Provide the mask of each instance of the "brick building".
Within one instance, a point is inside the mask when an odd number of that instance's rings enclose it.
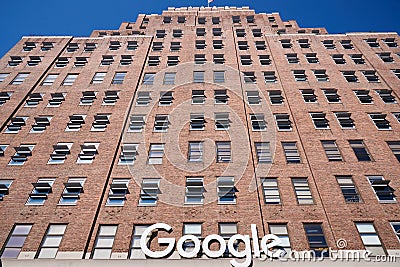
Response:
[[[233,256],[227,251],[221,251],[221,259],[211,260],[201,250],[195,259],[183,259],[175,249],[164,259],[142,261],[147,257],[138,244],[143,231],[152,224],[165,223],[173,227],[173,232],[159,231],[149,243],[152,250],[164,250],[155,241],[161,237],[179,237],[190,234],[202,239],[212,234],[220,234],[226,242],[233,234],[251,235],[251,224],[256,224],[260,238],[270,232],[281,238],[288,257],[295,251],[314,251],[318,257],[327,248],[355,251],[370,250],[373,255],[400,256],[400,208],[395,195],[400,188],[400,41],[397,33],[364,33],[328,34],[324,28],[300,28],[295,21],[282,21],[278,13],[258,14],[248,8],[203,8],[170,8],[161,15],[139,15],[135,23],[122,23],[118,30],[94,30],[90,37],[54,36],[22,38],[0,61],[0,209],[2,220],[0,227],[1,258],[5,266],[71,264],[104,266],[108,262],[96,259],[108,259],[121,266],[138,263],[148,266],[191,264],[218,266],[228,266]],[[183,242],[185,252],[195,249],[194,242]],[[326,265],[341,265],[345,263],[325,260]],[[255,259],[252,265],[261,266],[263,262]],[[218,245],[212,244],[211,248],[218,251]]]

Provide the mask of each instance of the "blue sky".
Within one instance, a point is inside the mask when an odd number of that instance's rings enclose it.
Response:
[[[6,0],[1,3],[0,20],[0,58],[24,35],[59,35],[88,36],[94,29],[117,29],[122,21],[135,21],[138,13],[148,14],[153,13],[159,14],[169,6],[179,7],[184,6],[201,6],[207,4],[207,0],[167,0],[161,1],[115,0],[111,1],[99,0],[70,0],[66,1],[54,0],[42,0],[38,1],[30,0]],[[284,20],[296,20],[301,27],[326,27],[330,33],[339,33],[361,31],[373,31],[384,32],[391,31],[400,32],[400,0],[318,0],[254,0],[250,1],[232,0],[215,0],[211,5],[224,6],[249,6],[259,12],[279,12]]]

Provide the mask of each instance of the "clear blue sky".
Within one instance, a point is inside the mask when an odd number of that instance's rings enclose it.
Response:
[[[0,58],[24,35],[59,35],[88,36],[95,29],[117,29],[122,21],[135,21],[138,13],[148,14],[153,13],[159,14],[169,6],[181,7],[186,6],[200,6],[208,4],[206,0],[167,0],[159,1],[149,0],[145,1],[135,0],[114,0],[110,1],[100,0],[70,0],[66,1],[56,0],[3,0],[1,5],[0,18]],[[339,33],[359,31],[376,31],[383,32],[391,31],[400,32],[400,0],[303,0],[299,1],[291,0],[254,0],[250,1],[234,0],[215,0],[211,5],[224,6],[249,6],[259,12],[279,12],[284,20],[295,19],[301,27],[326,27],[330,33]]]

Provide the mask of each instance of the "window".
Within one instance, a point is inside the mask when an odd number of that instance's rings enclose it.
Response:
[[[271,104],[275,105],[278,104],[283,104],[283,97],[281,93],[283,93],[279,90],[270,90],[272,91],[268,91],[269,96]]]
[[[253,37],[262,37],[262,33],[261,29],[252,29]]]
[[[179,61],[179,56],[168,56],[167,61],[167,66],[174,66],[178,65]]]
[[[70,120],[67,124],[67,129],[66,127],[65,131],[79,131],[82,126],[85,122],[86,115],[75,114],[71,116],[69,116]]]
[[[303,48],[310,48],[310,45],[308,39],[299,39],[298,42],[300,47]]]
[[[165,30],[157,30],[156,33],[156,38],[163,38],[167,35],[166,34]]]
[[[217,83],[221,83],[225,82],[225,72],[223,71],[215,71],[213,72],[214,78],[214,82]]]
[[[295,64],[299,63],[299,60],[296,53],[292,53],[294,54],[286,54],[286,56],[288,63]]]
[[[319,59],[317,57],[316,53],[308,53],[306,54],[305,55],[305,56],[308,62],[309,63],[313,64],[314,63],[319,63]]]
[[[206,22],[206,18],[204,17],[198,17],[198,24],[205,24]]]
[[[398,45],[395,39],[396,38],[392,38],[388,37],[389,38],[382,39],[385,44],[389,47],[397,47]]]
[[[222,54],[214,54],[213,56],[213,60],[215,64],[224,64],[225,62],[224,55]]]
[[[200,223],[183,223],[183,235],[193,235],[200,239],[201,239],[202,228],[202,224]],[[183,243],[183,247],[184,251],[189,252],[193,251],[194,249],[194,242],[190,240],[187,241]],[[201,256],[201,253],[199,253],[198,256]]]
[[[135,225],[134,227],[131,244],[130,255],[129,259],[146,259],[146,257],[142,251],[140,245],[140,240],[143,233],[150,225]],[[151,234],[150,233],[148,237],[147,235],[147,243],[148,241],[149,243]],[[150,245],[148,244],[147,244],[148,246]]]
[[[369,250],[374,256],[379,255],[386,255],[385,251],[382,246],[381,242],[378,235],[372,222],[356,222],[355,224],[358,232],[363,243],[365,247],[365,249]]]
[[[26,205],[43,205],[49,194],[52,193],[52,187],[54,183],[55,179],[41,178],[35,183],[32,183],[32,184],[34,188],[29,196],[28,201],[27,199]]]
[[[272,163],[272,157],[270,149],[270,143],[268,142],[255,142],[254,144],[255,146],[257,158],[257,162],[260,163]]]
[[[162,160],[164,155],[164,144],[150,144],[150,147],[148,157],[148,164],[162,164]]]
[[[378,113],[372,113],[374,114],[369,114],[370,117],[378,129],[379,130],[391,130],[391,127],[389,122],[386,118],[386,114]]]
[[[235,23],[240,23],[241,22],[240,17],[241,16],[232,16],[232,22]]]
[[[204,91],[205,90],[192,90],[192,104],[204,104],[206,97]]]
[[[139,106],[147,106],[149,103],[151,99],[150,94],[150,92],[138,92],[138,96],[136,101],[136,105]]]
[[[329,103],[340,103],[341,101],[340,97],[337,92],[337,89],[323,89],[324,94],[326,98]]]
[[[361,104],[372,104],[373,102],[372,98],[369,94],[369,90],[355,90],[354,92],[357,97],[359,100]]]
[[[277,127],[279,131],[292,131],[292,123],[289,118],[289,114],[274,114],[275,119]]]
[[[372,160],[371,157],[366,148],[363,141],[361,140],[349,140],[349,143],[354,152],[356,156],[359,161],[370,161]]]
[[[280,40],[282,47],[283,48],[291,48],[292,46],[291,40],[289,39],[284,39]]]
[[[226,88],[225,90],[214,90],[214,94],[215,104],[227,104],[229,99]]]
[[[158,56],[149,56],[148,59],[148,66],[158,66],[160,63],[160,57]]]
[[[254,72],[243,72],[244,78],[244,83],[256,83],[256,77]],[[265,75],[265,72],[264,73]]]
[[[249,47],[247,41],[238,41],[238,46],[239,50],[248,50]]]
[[[154,127],[153,131],[156,132],[165,132],[168,130],[170,122],[169,121],[169,116],[167,115],[163,115],[157,114],[155,117]]]
[[[31,56],[30,55],[29,60],[27,64],[29,66],[35,66],[39,65],[39,64],[42,60],[42,58],[38,56]],[[63,58],[66,59],[68,60],[68,58]]]
[[[270,233],[275,235],[279,237],[282,243],[281,242],[280,246],[285,249],[285,251],[290,251],[291,247],[289,236],[286,224],[269,224]]]
[[[262,187],[264,198],[265,205],[266,204],[281,204],[281,202],[278,185],[277,178],[261,178]]]
[[[18,133],[21,129],[22,127],[26,125],[26,120],[27,122],[28,117],[23,117],[17,116],[19,117],[14,117],[10,119],[10,123],[7,125],[7,129],[6,129],[5,133]]]
[[[325,141],[321,141],[322,146],[329,161],[343,161],[343,159],[338,147],[335,141],[333,140],[323,140]]]
[[[109,121],[111,114],[99,114],[101,113],[94,115],[94,120],[92,124],[91,131],[98,131],[98,132],[107,130],[106,129],[108,124],[110,124],[110,121]]]
[[[213,40],[213,49],[223,49],[223,41],[221,40]]]
[[[105,95],[103,99],[102,105],[115,105],[115,104],[119,98],[119,91],[105,91]]]
[[[359,194],[355,186],[353,181],[352,176],[336,176],[337,181],[344,197],[346,203],[357,203],[361,202],[361,199]]]
[[[53,259],[56,257],[59,247],[64,235],[67,225],[65,224],[50,224],[44,237],[43,238],[42,242],[37,255],[36,257],[38,258],[42,258]]]
[[[32,126],[30,133],[43,133],[50,124],[50,122],[52,118],[52,116],[39,116],[34,118],[35,122]]]
[[[5,104],[9,99],[10,101],[11,95],[14,93],[12,92],[0,92],[0,107]]]
[[[161,42],[153,42],[152,49],[154,51],[161,51],[163,48],[163,43]]]
[[[259,92],[257,91],[246,91],[246,93],[248,104],[253,105],[260,104],[261,100],[260,95],[259,97]]]
[[[14,85],[19,85],[23,83],[25,79],[29,76],[29,73],[18,73],[11,83],[9,84]]]
[[[363,71],[363,73],[365,77],[368,81],[369,82],[379,82],[379,78],[376,74],[376,71]]]
[[[400,124],[400,113],[399,112],[395,112],[391,114],[393,114],[393,115]]]
[[[0,73],[0,83],[4,81],[9,75],[9,73]]]
[[[345,112],[336,112],[335,115],[342,129],[353,129],[355,128],[354,121],[351,117],[351,113]]]
[[[14,180],[0,180],[0,201],[3,201],[4,197],[9,194],[9,189],[13,181]],[[0,145],[0,150],[4,152],[6,146],[2,145]]]
[[[395,98],[392,94],[392,90],[384,89],[378,89],[376,90],[375,90],[381,98],[383,102],[388,104],[397,103],[396,99]]]
[[[4,247],[1,256],[1,258],[6,258],[17,259],[24,245],[26,239],[29,234],[32,227],[32,224],[15,224],[12,231],[10,233],[8,237],[7,242]]]
[[[130,118],[129,132],[142,132],[143,129],[145,124],[145,115],[132,115]]]
[[[111,184],[110,185],[110,189],[106,205],[109,206],[123,206],[125,202],[126,198],[126,194],[129,194],[128,187],[129,181],[131,180],[127,179],[113,179]]]
[[[196,83],[203,83],[204,81],[204,76],[205,72],[203,71],[194,71],[193,74],[193,82]]]
[[[91,258],[96,259],[110,259],[113,245],[115,238],[116,233],[118,226],[116,225],[99,225],[99,228],[91,257]]]
[[[230,122],[229,118],[229,113],[215,113],[215,129],[218,130],[229,130],[231,120]]]
[[[156,74],[154,73],[145,73],[144,76],[143,81],[142,83],[146,85],[153,85],[154,82],[154,78]]]
[[[220,18],[218,17],[212,17],[212,23],[215,24],[219,24],[220,22]]]
[[[43,99],[44,93],[31,93],[26,101],[26,103],[24,107],[37,107],[37,106]]]
[[[205,40],[196,40],[195,47],[197,49],[204,49],[206,48],[206,44]]]
[[[68,74],[64,80],[62,85],[66,86],[70,86],[73,85],[73,84],[78,76],[78,74]]]
[[[255,44],[255,46],[257,50],[265,50],[266,48],[266,46],[265,41],[256,41]]]
[[[87,52],[92,52],[96,49],[97,45],[96,43],[85,43],[84,51]]]
[[[138,48],[138,44],[137,41],[128,41],[127,46],[127,50],[136,50]]]
[[[303,89],[301,90],[300,90],[304,100],[307,103],[316,103],[317,101],[317,96],[315,94],[313,89]]]
[[[164,79],[163,84],[165,84],[170,85],[175,83],[175,81],[176,73],[165,73],[164,75]]]
[[[81,151],[78,155],[77,163],[80,164],[91,164],[95,158],[95,155],[99,153],[98,152],[99,143],[83,143],[85,144],[81,145]]]
[[[64,189],[59,202],[59,205],[76,205],[80,197],[80,194],[83,193],[83,186],[86,179],[84,178],[69,178],[67,183],[64,183]]]
[[[112,81],[112,84],[123,84],[124,78],[125,80],[126,72],[116,72],[114,77]]]
[[[155,178],[146,178],[142,180],[140,196],[139,203],[140,206],[155,206],[157,202],[158,198],[158,194],[161,193],[159,188],[160,180],[161,179]]]
[[[355,71],[342,71],[342,73],[347,82],[358,82],[358,78],[355,74]]]
[[[322,43],[326,49],[335,49],[336,47],[333,41],[334,40],[326,40],[322,41]]]
[[[321,112],[317,113],[310,113],[312,120],[316,129],[329,129],[329,122],[326,118],[326,114]]]
[[[7,149],[8,145],[0,144],[0,157],[4,157],[5,150]]]
[[[390,63],[393,62],[393,57],[391,57],[391,53],[389,52],[384,52],[376,54],[381,58],[382,61],[386,63]]]
[[[133,61],[132,56],[130,55],[121,55],[120,64],[120,66],[125,66],[130,65]]]
[[[174,29],[173,32],[172,36],[175,38],[181,38],[183,34],[182,30],[180,29]]]
[[[168,91],[166,92],[160,92],[159,105],[160,106],[168,106],[172,105],[174,99],[173,96],[173,91]]]
[[[230,238],[234,235],[238,233],[237,228],[237,223],[219,223],[219,235],[222,236],[226,243],[227,243]],[[228,246],[226,246],[226,249],[223,255],[224,259],[225,258],[232,256],[229,254]],[[234,246],[237,251],[238,243],[235,243]]]
[[[307,81],[307,75],[305,74],[305,70],[294,70],[292,71],[294,76],[295,81]]]
[[[331,55],[333,60],[336,64],[346,64],[346,60],[344,59],[343,54],[335,54]]]
[[[373,48],[377,48],[380,47],[378,41],[377,43],[377,38],[367,38],[369,39],[365,39],[365,41],[369,46]]]
[[[163,23],[167,24],[170,23],[171,23],[172,19],[170,16],[164,16],[163,19]]]
[[[196,35],[200,37],[201,36],[205,36],[206,35],[206,31],[205,28],[197,28],[196,31]]]
[[[236,29],[236,36],[239,37],[245,37],[246,35],[245,29]]]
[[[267,72],[263,72],[264,76],[264,79],[265,83],[275,83],[277,81],[277,77],[275,75],[275,71],[265,71]],[[270,64],[269,62],[268,64]],[[269,59],[269,56],[268,57]]]
[[[250,114],[250,117],[252,125],[252,130],[255,131],[266,131],[267,125],[267,124],[264,118],[264,114]]]
[[[217,188],[218,200],[218,204],[236,204],[236,197],[235,192],[236,194],[237,190],[234,184],[234,177],[217,177]]]
[[[99,65],[103,66],[107,66],[111,65],[114,61],[114,56],[112,55],[103,55],[102,57],[101,64]]]
[[[244,65],[250,65],[252,64],[252,60],[250,55],[242,55],[240,56],[241,64]]]
[[[67,47],[67,52],[76,52],[79,48],[79,44],[77,43],[69,43]]]
[[[120,42],[118,41],[110,41],[109,50],[113,51],[118,50],[121,46]]]
[[[80,100],[80,105],[92,105],[94,101],[96,98],[97,92],[91,91],[84,91],[83,93],[82,91],[82,96]]]
[[[195,64],[204,64],[206,63],[206,59],[205,54],[195,54],[194,57]]]
[[[391,225],[395,233],[399,240],[400,242],[400,222],[390,222]]]
[[[329,256],[328,253],[328,247],[324,235],[322,227],[322,224],[316,223],[305,223],[304,226],[305,231],[310,249],[315,252],[315,256],[317,257],[321,257],[321,256],[325,257]]]
[[[203,203],[204,195],[205,190],[203,184],[203,177],[186,177],[186,187],[185,200],[185,204],[201,204]]]
[[[214,28],[212,29],[213,33],[213,36],[222,36],[222,32],[221,28]]]
[[[315,77],[317,80],[318,81],[329,81],[328,75],[326,74],[326,70],[313,70]]]
[[[392,151],[394,155],[400,163],[400,141],[386,141],[389,147]]]
[[[231,142],[227,141],[228,142],[223,141],[225,142],[216,142],[216,150],[217,158],[216,162],[231,162],[232,158],[231,157]]]
[[[362,54],[351,54],[350,56],[352,60],[353,60],[355,64],[365,64],[365,61]]]
[[[310,189],[307,178],[292,178],[292,182],[294,187],[295,192],[298,203],[299,204],[314,204],[314,203]]]
[[[351,42],[351,40],[341,40],[340,42],[343,48],[346,49],[352,49],[354,48]]]
[[[43,42],[41,48],[42,51],[48,51],[50,50],[54,47],[52,42]]]
[[[205,124],[206,122],[204,118],[204,114],[200,113],[201,114],[190,114],[190,130],[204,130]]]
[[[188,159],[189,162],[202,162],[203,160],[203,142],[199,142],[195,141],[197,142],[189,142]]]
[[[35,47],[36,49],[36,43],[34,42],[25,42],[23,48],[24,51],[32,51]]]
[[[171,42],[170,47],[170,51],[180,51],[181,47],[181,43],[179,42]]]
[[[296,142],[282,142],[282,145],[286,159],[286,162],[289,163],[301,163],[301,159],[298,151]]]
[[[120,155],[118,164],[121,165],[133,165],[137,155],[138,144],[130,144],[126,143],[128,144],[123,144],[121,148],[121,153]]]

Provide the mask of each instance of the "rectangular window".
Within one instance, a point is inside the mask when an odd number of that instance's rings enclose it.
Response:
[[[367,80],[369,81],[367,82],[380,82],[379,79],[380,78],[376,75],[376,71],[372,70],[367,70],[369,71],[364,71],[362,72]]]
[[[204,49],[206,48],[206,44],[205,40],[196,40],[195,47],[197,49]]]
[[[130,55],[121,55],[120,64],[120,66],[125,66],[130,65],[133,61],[132,56]]]
[[[255,105],[260,104],[261,100],[260,96],[259,95],[259,91],[246,91],[247,100],[248,104],[253,105]]]
[[[112,64],[113,64],[114,60],[114,56],[112,55],[103,55],[102,58],[100,65],[101,66],[108,66]]]
[[[333,40],[325,40],[323,41],[322,42],[322,43],[326,49],[335,49],[336,47]]]
[[[165,132],[168,130],[170,122],[169,121],[169,116],[167,115],[161,114],[157,114],[155,118],[154,124],[154,128],[153,131],[156,132]]]
[[[398,46],[396,41],[395,38],[389,37],[381,40],[389,47],[396,47]]]
[[[271,63],[270,55],[259,55],[259,60],[261,65],[270,65]]]
[[[180,51],[181,49],[181,43],[179,42],[171,42],[170,47],[170,51]]]
[[[202,224],[200,223],[183,223],[183,235],[193,235],[200,239],[201,239],[202,231]],[[187,241],[183,243],[183,247],[184,251],[189,252],[193,251],[195,246],[194,242],[190,240]],[[200,253],[196,256],[201,256],[201,253]]]
[[[186,177],[186,187],[185,200],[185,204],[201,204],[203,203],[204,195],[205,190],[203,184],[203,177]]]
[[[198,24],[205,24],[206,22],[206,18],[204,17],[198,17]]]
[[[118,41],[110,41],[109,50],[113,51],[118,50],[121,46],[120,42]]]
[[[183,35],[183,33],[181,29],[173,29],[172,37],[173,36],[175,38],[181,38]]]
[[[231,120],[230,122],[229,118],[229,113],[215,113],[215,129],[218,130],[229,130]]]
[[[319,113],[310,113],[312,120],[316,129],[329,129],[329,122],[326,118],[326,114],[321,112]]]
[[[196,114],[190,114],[190,130],[204,130],[205,124],[206,122],[204,118],[204,114],[200,113]]]
[[[138,44],[137,41],[128,41],[127,46],[127,50],[136,50],[138,48]]]
[[[194,71],[193,74],[193,82],[196,83],[204,83],[204,76],[205,72],[203,71]]]
[[[220,22],[220,18],[218,17],[212,17],[212,24],[219,24]]]
[[[189,142],[188,155],[188,161],[191,162],[202,162],[203,160],[203,142],[199,142],[195,141],[197,142]]]
[[[78,74],[68,74],[64,80],[62,84],[62,85],[66,86],[70,86],[73,85],[73,84],[78,76]]]
[[[250,118],[252,125],[252,130],[255,131],[266,131],[267,127],[267,123],[264,118],[264,114],[250,114]]]
[[[27,63],[28,66],[35,66],[39,65],[42,60],[42,58],[38,56],[31,56],[30,55],[29,60]],[[68,58],[63,58],[66,59],[67,59],[67,64],[68,62]]]
[[[386,255],[386,253],[383,247],[379,237],[372,222],[356,222],[355,224],[358,232],[366,250],[368,250],[373,253],[372,254],[373,256],[382,255]]]
[[[44,86],[49,86],[53,84],[55,80],[58,76],[60,74],[48,74],[44,81],[43,81],[41,85]]]
[[[393,94],[392,95],[392,90],[386,89],[377,89],[376,92],[381,98],[384,103],[389,104],[397,103],[397,102]]]
[[[69,43],[67,47],[67,52],[76,52],[79,48],[79,44],[77,43]]]
[[[146,257],[141,248],[140,244],[140,240],[143,233],[150,225],[135,225],[133,229],[132,241],[131,242],[130,254],[129,258],[132,259],[146,259]],[[148,248],[150,246],[149,243],[151,235],[151,234],[148,235],[146,239]]]
[[[214,82],[217,83],[221,83],[225,82],[225,72],[223,71],[215,71],[213,72],[214,78]]]
[[[310,249],[315,252],[315,256],[317,257],[321,257],[321,256],[325,257],[329,256],[328,253],[328,248],[324,234],[322,227],[322,224],[318,223],[305,223],[304,226],[305,231]]]
[[[240,23],[241,22],[240,17],[241,16],[232,16],[232,22],[235,23]]]
[[[103,99],[102,105],[115,105],[115,104],[119,98],[119,91],[114,91],[108,90],[110,91],[104,91],[105,95]]]
[[[69,116],[70,120],[67,124],[65,131],[79,131],[82,126],[85,122],[86,115],[77,114],[73,114],[75,115]]]
[[[265,41],[256,41],[255,44],[256,49],[259,50],[265,50],[266,48],[266,46]]]
[[[391,126],[389,122],[386,118],[387,115],[386,114],[378,113],[372,113],[374,114],[369,114],[369,115],[371,119],[374,123],[378,130],[391,130]]]
[[[0,92],[0,107],[5,104],[9,99],[10,101],[11,95],[14,93],[12,92]]]
[[[293,54],[286,54],[286,56],[288,63],[295,64],[299,63],[299,60],[296,53],[291,53]]]
[[[129,194],[128,186],[130,181],[130,179],[113,179],[111,185],[110,183],[110,188],[106,204],[106,206],[123,206],[125,202],[126,198],[126,195]]]
[[[9,75],[9,73],[0,73],[0,83],[4,81]]]
[[[43,238],[41,245],[38,252],[37,257],[38,258],[54,259],[56,257],[59,247],[64,235],[67,225],[65,224],[50,224],[44,237]]]
[[[145,73],[144,76],[143,81],[142,83],[146,85],[153,85],[154,82],[154,78],[156,74],[154,73]]]
[[[145,115],[133,115],[129,117],[131,118],[130,119],[129,132],[142,132],[145,124]]]
[[[159,105],[160,106],[168,106],[172,105],[174,99],[173,96],[173,91],[168,91],[166,92],[160,92]]]
[[[52,42],[43,42],[41,48],[42,51],[47,51],[51,50],[54,46]]]
[[[204,104],[206,97],[204,92],[206,92],[203,90],[192,90],[192,104]]]
[[[304,100],[307,103],[316,103],[317,101],[317,96],[315,94],[313,89],[303,89],[301,90],[300,90]]]
[[[44,93],[31,93],[26,101],[26,103],[24,107],[36,107],[43,99]]]
[[[59,57],[56,62],[55,64],[56,68],[62,68],[67,66],[69,62],[69,59],[71,58],[65,57]]]
[[[205,28],[197,28],[196,31],[196,35],[200,37],[201,36],[205,36],[206,34]]]
[[[309,40],[307,39],[299,39],[298,42],[300,47],[303,48],[310,48]]]
[[[357,203],[361,202],[361,199],[359,194],[355,186],[353,181],[352,176],[336,176],[337,181],[344,197],[346,203]]]
[[[351,40],[341,40],[340,42],[343,48],[346,49],[352,49],[354,48],[351,42]]]
[[[314,204],[314,203],[310,189],[307,178],[292,178],[292,180],[298,204]]]
[[[245,29],[236,29],[236,36],[239,37],[245,37],[246,35]]]
[[[290,39],[283,39],[281,40],[280,41],[283,49],[284,48],[292,48],[292,44]]]
[[[275,235],[279,237],[282,243],[279,245],[284,248],[287,253],[289,254],[291,247],[289,236],[286,224],[269,224],[270,233]]]
[[[242,65],[246,65],[244,66],[252,65],[252,62],[251,55],[240,55],[241,66]]]
[[[262,37],[262,33],[261,29],[252,29],[253,37]]]
[[[52,116],[39,116],[34,118],[35,122],[32,126],[30,133],[42,133],[46,130],[47,126],[50,126],[50,122],[52,118]]]
[[[395,234],[399,240],[400,243],[400,222],[390,222],[391,225],[395,233]]]
[[[55,179],[41,178],[35,183],[32,183],[32,184],[34,188],[29,196],[28,201],[27,199],[26,205],[43,205],[49,194],[52,193],[52,187],[54,183]]]
[[[283,104],[284,97],[283,99],[282,92],[279,90],[270,90],[272,91],[268,91],[269,96],[271,104],[276,105],[278,105]]]
[[[268,142],[255,142],[254,144],[255,146],[257,158],[258,163],[272,163],[272,157],[270,149],[270,143]]]
[[[49,164],[60,164],[64,163],[67,157],[70,153],[70,150],[73,144],[74,143],[57,143],[57,144],[53,146],[53,151],[50,155],[50,157],[48,163]]]
[[[305,55],[305,56],[307,60],[308,63],[312,64],[319,63],[319,59],[317,58],[317,54],[315,53],[308,53],[306,54]]]
[[[373,99],[372,98],[369,94],[369,90],[357,90],[353,91],[359,100],[361,104],[371,104],[373,103]]]
[[[124,78],[125,80],[126,72],[116,72],[114,77],[112,81],[112,84],[123,84]]]
[[[213,56],[213,60],[215,64],[224,64],[225,62],[224,55],[222,54],[214,54]],[[216,82],[215,79],[215,71],[214,74],[214,82]],[[224,82],[224,78],[223,81],[219,81],[222,82]]]
[[[350,57],[356,65],[357,64],[365,64],[365,61],[362,54],[351,54]]]
[[[265,204],[281,204],[281,202],[279,190],[278,185],[277,178],[261,178],[261,180],[263,192]]]
[[[343,54],[334,54],[332,55],[331,55],[333,60],[335,63],[336,64],[346,64],[346,60],[344,59]]]
[[[248,42],[246,41],[238,41],[238,46],[239,50],[248,50],[249,46],[248,47]]]
[[[294,70],[292,71],[294,76],[295,81],[307,81],[307,75],[305,74],[305,70]]]
[[[206,61],[206,57],[205,54],[195,54],[194,56],[194,60],[195,64],[205,64],[207,60]]]
[[[35,47],[36,49],[36,43],[34,42],[25,42],[23,48],[24,51],[32,51]]]
[[[381,52],[383,53],[378,53],[377,55],[382,61],[386,63],[390,63],[394,61],[393,58],[392,56],[391,58],[391,53],[389,52]]]
[[[356,156],[359,161],[371,161],[372,159],[364,144],[365,143],[361,140],[349,140],[349,143],[354,152]]]
[[[105,131],[106,129],[108,124],[110,124],[110,118],[111,114],[101,113],[99,113],[94,116],[94,120],[92,124],[91,131],[98,131],[96,132]]]
[[[342,71],[342,73],[347,82],[358,82],[358,78],[355,74],[355,71]]]
[[[119,159],[118,165],[133,165],[137,155],[137,151],[139,144],[123,144],[121,147],[121,153]]]
[[[340,103],[341,101],[340,97],[337,92],[337,89],[323,89],[324,94],[326,98],[329,103]]]
[[[217,162],[231,162],[232,158],[231,157],[231,142],[227,141],[228,142],[216,142],[216,146]]]
[[[389,147],[392,151],[394,155],[400,163],[400,141],[386,141]]]
[[[393,115],[400,124],[400,112],[394,112],[392,113]]]
[[[87,52],[92,52],[96,49],[97,45],[96,43],[85,43],[84,51]]]
[[[3,201],[4,197],[9,194],[9,189],[13,181],[14,180],[0,180],[0,201]],[[7,146],[5,145],[0,145],[0,149],[4,154],[4,150],[5,150]]]
[[[301,163],[301,159],[299,153],[296,142],[282,142],[282,146],[284,151],[287,163]]]
[[[151,99],[150,94],[150,92],[138,92],[138,96],[136,101],[136,105],[139,106],[147,106],[149,103]]]
[[[222,236],[226,243],[227,243],[230,238],[234,235],[238,233],[237,227],[237,223],[219,223],[219,235]],[[229,253],[228,246],[227,247],[223,255],[224,258],[231,257],[233,256]],[[238,243],[234,243],[234,247],[237,251],[239,245]]]
[[[163,38],[167,35],[166,34],[165,30],[157,30],[156,33],[156,38]]]
[[[96,154],[98,154],[98,151],[99,143],[93,143],[89,142],[91,143],[85,143],[82,145],[81,146],[81,151],[78,155],[77,163],[80,164],[89,164],[93,163]]]
[[[4,247],[1,256],[1,258],[17,259],[24,245],[26,239],[29,234],[32,227],[32,224],[15,224],[12,231],[10,233],[8,237],[7,242]]]
[[[229,96],[227,94],[227,90],[214,90],[214,94],[215,104],[227,104],[229,99]]]
[[[354,121],[351,117],[351,113],[345,112],[336,112],[335,115],[342,129],[354,129],[355,127]]]
[[[74,66],[77,67],[84,67],[88,62],[88,58],[86,57],[76,57],[76,59],[74,63]]]
[[[97,92],[91,91],[84,91],[83,93],[82,91],[82,96],[80,100],[80,105],[91,105],[93,104],[95,99],[96,99]]]
[[[93,250],[91,257],[93,259],[110,259],[111,257],[112,249],[115,238],[115,236],[117,231],[118,225],[99,225],[99,229],[97,235]]]
[[[16,147],[14,148],[16,152],[11,158],[11,159],[8,165],[23,165],[28,159],[28,157],[32,156],[32,150],[34,149],[35,145],[28,145],[22,144],[18,147]]]
[[[343,161],[343,159],[338,147],[335,141],[333,140],[323,140],[325,141],[321,141],[322,146],[329,161]]]
[[[159,186],[160,182],[160,179],[156,178],[146,178],[142,180],[140,196],[139,202],[139,206],[155,206],[157,203],[158,198],[158,194],[161,193],[160,190]]]
[[[22,128],[22,127],[26,125],[26,120],[27,122],[28,117],[21,117],[17,116],[19,117],[14,117],[10,119],[10,123],[7,125],[7,129],[6,129],[5,133],[18,133]]]
[[[83,186],[86,179],[84,178],[69,178],[67,183],[64,183],[64,189],[59,202],[59,205],[76,205],[80,197],[80,194],[83,193]]]
[[[391,203],[396,202],[395,193],[394,195],[395,190],[389,185],[390,181],[391,180],[385,180],[383,176],[367,176],[368,179],[380,203]]]
[[[160,57],[158,56],[149,56],[148,59],[148,66],[158,66],[160,63]]]
[[[167,66],[174,66],[178,65],[179,61],[179,56],[168,56],[167,61]]]
[[[290,121],[289,114],[274,114],[275,119],[277,127],[279,131],[292,131],[292,122]]]
[[[369,39],[365,39],[365,41],[369,46],[373,48],[377,48],[380,47],[378,41],[377,43],[377,38],[367,38]]]
[[[217,177],[217,188],[218,200],[218,204],[236,204],[236,194],[237,190],[234,183],[235,183],[234,178],[235,177]]]
[[[163,23],[167,24],[170,23],[171,23],[172,19],[170,16],[167,16],[163,17]]]
[[[329,81],[329,78],[327,74],[326,75],[326,70],[313,70],[315,77],[317,81]]]
[[[150,144],[150,146],[148,156],[148,164],[162,164],[162,162],[164,154],[164,144]]]
[[[256,77],[254,72],[243,72],[244,78],[244,83],[256,83]]]
[[[11,83],[9,84],[14,85],[19,85],[23,83],[25,79],[29,76],[29,73],[18,73]]]

